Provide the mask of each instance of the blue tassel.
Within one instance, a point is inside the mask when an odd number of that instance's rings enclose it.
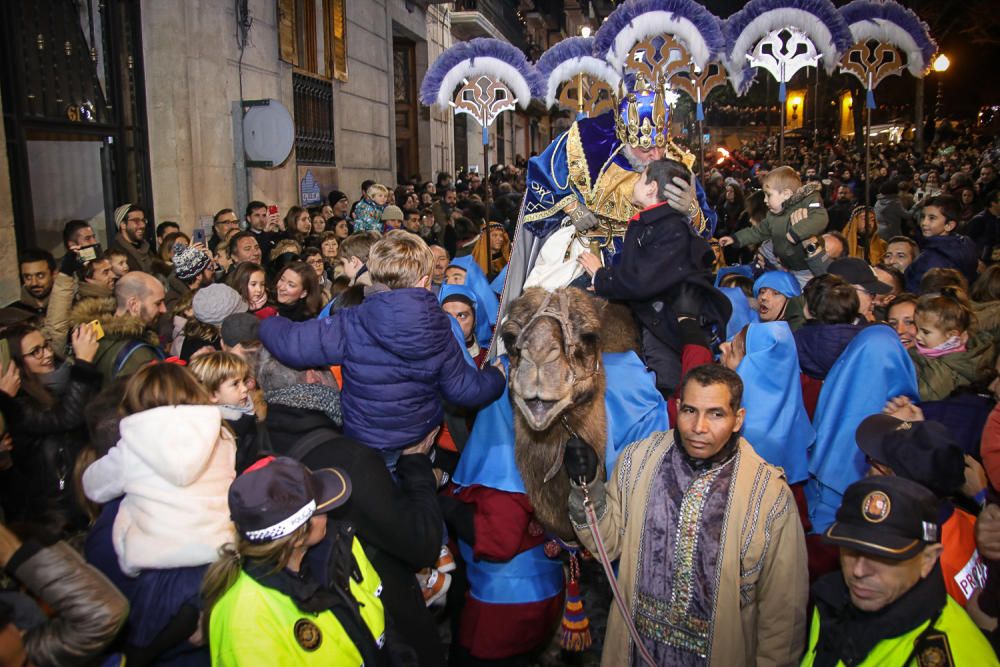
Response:
[[[783,103],[786,101],[787,93],[786,87],[786,83],[782,81],[779,86],[779,102]]]
[[[873,90],[868,89],[866,95],[866,108],[871,110],[876,108]]]
[[[587,113],[582,111],[579,111],[576,116],[576,120],[580,120],[584,119],[588,117]]]
[[[486,146],[489,142],[489,131],[488,126],[483,126],[482,131],[482,144]]]
[[[703,104],[700,102],[698,102],[696,108],[696,121],[704,121],[705,117],[704,116]]]

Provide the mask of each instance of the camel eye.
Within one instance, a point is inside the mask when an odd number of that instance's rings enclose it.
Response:
[[[514,355],[518,352],[516,345],[517,339],[517,335],[512,333],[504,333],[501,337],[505,347],[509,355]]]

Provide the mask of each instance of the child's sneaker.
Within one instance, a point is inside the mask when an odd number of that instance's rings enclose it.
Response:
[[[451,584],[451,576],[433,569],[422,571],[416,575],[421,583],[422,592],[426,606],[430,607],[443,600]]]
[[[438,558],[435,564],[434,569],[442,573],[446,573],[454,571],[457,568],[453,557],[447,546],[442,545]]]

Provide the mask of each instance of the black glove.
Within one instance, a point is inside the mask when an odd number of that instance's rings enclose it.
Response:
[[[701,312],[703,300],[701,290],[697,287],[688,283],[681,283],[674,292],[672,306],[675,313],[678,317],[685,316],[697,318]]]
[[[84,268],[84,265],[76,251],[68,250],[62,259],[59,266],[59,272],[70,277],[81,274]]]
[[[597,454],[592,447],[577,437],[571,437],[565,446],[564,459],[564,467],[571,481],[591,483],[597,476],[597,469],[599,462]]]

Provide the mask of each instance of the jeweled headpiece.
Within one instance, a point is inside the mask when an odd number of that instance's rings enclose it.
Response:
[[[669,141],[669,107],[664,96],[664,84],[660,81],[649,82],[642,74],[637,74],[634,79],[634,84],[627,90],[620,88],[618,99],[616,122],[616,135],[621,142],[634,148],[645,149],[656,147],[664,147]]]

